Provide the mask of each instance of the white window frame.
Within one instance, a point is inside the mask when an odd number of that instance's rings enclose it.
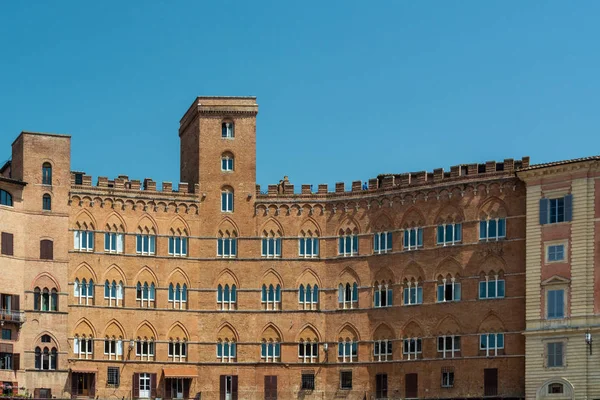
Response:
[[[453,302],[457,302],[461,301],[461,294],[462,296],[461,287],[461,283],[456,282],[456,278],[452,277],[449,283],[446,277],[442,279],[442,284],[437,284],[436,299],[438,303]],[[446,287],[447,285],[451,286],[451,290],[452,300],[446,300]],[[440,287],[443,287],[443,295],[441,300],[439,294]]]
[[[187,341],[169,341],[168,346],[168,355],[169,361],[176,362],[185,362],[187,358]]]
[[[182,236],[172,235],[174,236],[169,236],[168,241],[168,254],[175,257],[184,257],[188,256],[188,237]]]
[[[411,250],[415,250],[423,247],[423,227],[414,227],[412,228],[408,228],[404,230],[403,246],[404,250],[410,251]],[[414,239],[414,245],[413,242],[413,237]]]
[[[144,285],[148,283],[146,282],[142,283],[138,281],[136,284],[136,301],[140,301],[140,307],[150,307],[155,300],[155,295],[156,287],[154,287],[154,294],[152,288],[153,282],[151,282],[148,286],[148,297],[144,296],[145,291],[145,287]],[[139,297],[138,296],[137,289],[138,283],[140,284],[141,288],[141,293]]]
[[[263,236],[261,240],[261,256],[265,258],[281,258],[282,237],[276,236],[272,236]]]
[[[319,257],[319,236],[300,236],[298,242],[299,251],[298,254],[300,258],[314,258]]]
[[[84,230],[74,230],[74,250],[84,252],[94,252],[94,231]]]
[[[499,355],[497,350],[504,349],[504,333],[481,333],[480,336],[480,344],[479,348],[481,351],[486,350],[486,357],[495,356]],[[494,345],[492,348],[490,345],[490,337],[494,337]],[[498,346],[498,337],[502,337],[502,346]],[[485,345],[482,344],[485,340]],[[494,354],[489,354],[492,353]]]
[[[74,282],[74,295],[78,300],[78,305],[90,305],[90,299],[92,299],[92,303],[94,297],[95,291],[95,284],[91,278],[89,282],[84,278],[80,281],[77,277]],[[85,287],[86,294],[83,293],[84,285]],[[84,284],[84,280],[86,283]]]
[[[487,274],[485,277],[485,281],[479,281],[479,299],[500,299],[506,297],[506,281],[503,279],[499,279],[499,275],[495,274],[492,281]],[[489,296],[489,283],[494,281],[495,292],[495,296]],[[499,292],[500,282],[502,282],[504,294],[500,297]],[[482,295],[481,287],[481,283],[485,283],[485,296]]]
[[[217,358],[223,363],[230,363],[235,361],[237,354],[237,346],[235,341],[226,339],[227,340],[219,340],[217,343],[216,354]],[[221,350],[221,355],[219,355],[219,345]]]
[[[222,124],[225,124],[225,130],[226,134],[224,137],[221,132],[221,138],[224,139],[233,139],[234,137],[234,123],[230,121],[223,121]]]
[[[279,362],[281,358],[281,342],[272,340],[268,340],[263,339],[261,343],[261,359],[265,361],[263,362],[270,363]],[[263,346],[265,346],[266,351],[263,355]],[[276,355],[277,352],[280,355]]]
[[[404,338],[403,341],[403,354],[407,356],[407,360],[411,361],[411,355],[413,360],[418,359],[418,355],[422,353],[422,338]],[[408,351],[406,348],[408,345]]]
[[[261,302],[265,310],[281,310],[281,292],[282,290],[280,284],[274,284],[276,285],[270,284],[268,287],[265,283],[261,287]],[[273,299],[269,299],[270,289],[273,286]],[[266,292],[266,298],[263,298],[263,288]],[[277,287],[279,287],[279,299],[277,294],[278,292]]]
[[[226,172],[233,172],[234,170],[234,157],[231,157],[227,155],[221,157],[221,171]]]
[[[359,254],[359,248],[358,244],[359,240],[358,234],[347,234],[338,236],[338,255],[346,257],[350,257],[355,256]],[[350,244],[350,251],[348,251],[348,241]],[[340,246],[341,243],[344,246]]]
[[[374,308],[383,308],[392,307],[393,303],[393,290],[390,284],[386,283],[384,285],[380,284],[374,287]],[[378,297],[379,304],[377,304],[377,293],[379,293],[379,299]],[[382,304],[385,297],[385,305]]]
[[[354,288],[356,284],[357,290],[358,290],[358,283],[354,281],[352,285],[348,282],[345,284],[340,283],[338,286],[338,309],[353,309],[358,307],[358,298],[355,294]],[[348,296],[347,289],[348,284],[350,287],[350,296]],[[340,299],[340,289],[342,291],[341,302]]]
[[[222,190],[221,193],[221,212],[228,213],[232,213],[234,210],[234,192],[229,190]]]
[[[304,310],[316,310],[318,306],[319,300],[319,288],[317,284],[306,284],[308,285],[301,284],[298,290],[298,302],[302,306]],[[305,291],[304,292],[304,300],[300,299],[301,290]],[[316,300],[314,295],[316,286],[316,293],[317,291]],[[307,294],[310,286],[310,295]]]
[[[122,254],[124,249],[124,234],[119,232],[114,232],[108,231],[110,232],[105,232],[104,237],[104,253]]]
[[[460,344],[461,340],[461,336],[451,335],[447,335],[443,336],[439,336],[437,343],[437,351],[442,354],[442,358],[448,358],[448,354],[450,358],[454,358],[456,353],[461,351]],[[441,342],[442,347],[440,349],[440,338],[442,343]],[[451,349],[447,349],[448,346]]]
[[[104,295],[104,299],[107,299],[109,303],[109,307],[113,307],[113,300],[116,307],[120,306],[119,302],[121,301],[121,306],[123,299],[123,284],[121,280],[118,284],[114,279],[112,282],[108,282],[109,288],[109,296],[106,296],[106,284],[108,280],[105,280]],[[115,284],[115,294],[113,297],[112,289],[112,285],[113,281]]]
[[[171,285],[173,288],[173,298],[168,297],[168,301],[172,306],[173,309],[180,309],[182,310],[187,308],[187,303],[188,291],[187,284],[183,283],[184,284],[170,282],[169,287],[169,296],[170,292]]]
[[[449,224],[442,224],[437,226],[435,231],[436,237],[436,244],[439,246],[443,246],[454,245],[462,242],[462,223],[460,222]],[[443,241],[439,241],[438,231],[440,226],[443,227]],[[447,237],[447,233],[446,226],[452,226],[451,235],[452,237],[449,241]],[[457,231],[460,232],[460,238],[457,238]],[[456,229],[457,226],[460,226],[460,229]]]
[[[83,337],[75,336],[74,340],[73,349],[74,354],[76,354],[78,359],[93,359],[93,348],[94,342],[92,337],[88,337],[82,336]]]
[[[545,243],[545,264],[560,263],[566,263],[568,258],[568,241],[554,241]],[[560,246],[564,247],[563,248],[562,253],[563,257],[560,259],[551,260],[550,254],[551,248],[555,248]]]
[[[496,241],[501,240],[506,238],[506,218],[489,218],[484,220],[480,220],[479,229],[479,241]],[[490,236],[490,221],[495,221],[496,227],[496,232],[495,236]],[[502,236],[499,231],[501,221],[504,226],[504,233]],[[482,225],[485,224],[485,226]]]
[[[106,337],[103,344],[104,346],[104,355],[108,357],[109,360],[119,360],[123,358],[123,340],[112,337],[113,338]],[[108,342],[108,352],[106,351]]]
[[[298,357],[302,363],[314,363],[318,361],[319,350],[317,341],[302,341],[298,343]],[[301,347],[303,350],[304,354],[301,354]],[[314,351],[316,345],[316,354]]]
[[[136,357],[139,357],[142,361],[146,360],[147,361],[154,361],[155,351],[154,347],[155,343],[154,340],[147,340],[137,339],[136,342]],[[141,348],[141,352],[140,350],[139,346]],[[146,347],[146,349],[143,348]]]
[[[155,255],[156,251],[156,235],[152,234],[146,234],[138,233],[136,236],[136,253],[140,255]],[[141,248],[139,247],[141,242]]]
[[[374,360],[380,362],[393,360],[393,353],[392,340],[385,339],[383,340],[377,340],[373,342],[373,348]],[[385,353],[381,351],[383,344],[385,347]]]
[[[237,258],[237,237],[233,236],[222,236],[217,239],[217,258]],[[221,245],[221,255],[219,252],[219,242]]]
[[[344,363],[348,363],[357,362],[358,358],[358,344],[357,340],[346,340],[338,342],[338,362]],[[342,346],[342,350],[340,355],[340,346]],[[348,354],[348,352],[348,346],[350,350]]]
[[[229,285],[230,284],[224,284],[226,285],[219,284],[217,288],[217,301],[218,309],[224,311],[235,310],[237,306],[237,285],[233,284]],[[229,300],[225,300],[225,289],[227,285],[229,288]],[[222,297],[219,301],[219,285],[221,288],[221,295]],[[232,294],[235,287],[235,298],[234,300]]]
[[[408,306],[414,305],[418,305],[423,303],[423,286],[419,286],[419,282],[412,282],[410,281],[406,283],[403,292],[403,305]],[[421,301],[419,301],[419,289],[421,293]],[[406,291],[408,291],[408,296],[406,296]],[[414,293],[414,303],[412,299]],[[405,300],[408,299],[408,302]]]
[[[374,254],[384,254],[392,251],[393,247],[393,233],[388,231],[383,231],[385,232],[380,232],[374,233],[373,250]]]

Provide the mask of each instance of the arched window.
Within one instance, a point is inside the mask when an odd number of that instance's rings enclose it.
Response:
[[[381,340],[376,340],[373,342],[374,346],[374,357],[375,361],[385,361],[392,360],[393,351],[392,350],[392,341],[388,339]]]
[[[261,302],[265,310],[281,310],[281,287],[278,283],[275,287],[272,283],[267,287],[264,283],[261,292]]]
[[[117,338],[115,336],[109,337],[107,336],[104,341],[104,355],[110,360],[117,360],[122,359],[123,355],[123,341],[121,337]]]
[[[0,189],[0,205],[10,206],[12,207],[13,206],[13,202],[12,195],[8,192],[2,189]]]
[[[217,358],[222,362],[234,362],[236,357],[236,345],[235,341],[228,339],[223,340],[219,339],[217,343],[217,347],[216,350],[217,354]]]
[[[237,289],[235,284],[230,285],[226,283],[223,287],[220,283],[217,288],[217,304],[219,309],[224,310],[232,310],[236,309],[237,297]]]
[[[354,256],[358,254],[358,229],[350,230],[349,228],[345,230],[340,230],[338,240],[338,254],[342,256]]]
[[[299,257],[304,258],[313,258],[319,256],[319,238],[317,234],[310,231],[306,232],[302,231],[299,238]]]
[[[76,335],[74,339],[73,351],[76,356],[80,359],[89,359],[93,358],[93,338],[89,337]]]
[[[351,285],[348,282],[344,285],[340,283],[338,287],[338,305],[340,309],[352,309],[358,307],[358,286],[356,282]]]
[[[182,341],[176,340],[178,341],[171,340],[168,344],[168,356],[171,361],[180,362],[184,362],[187,357],[187,345],[186,341]]]
[[[307,339],[308,340],[301,339],[298,345],[298,356],[301,362],[306,363],[313,363],[317,361],[319,353],[318,347],[318,342],[315,340],[312,341]]]
[[[276,232],[270,231],[268,232],[264,231],[263,234],[261,252],[262,257],[273,258],[281,258],[281,243],[282,241],[280,231]]]
[[[42,290],[38,286],[34,290],[34,310],[39,311],[58,311],[58,293],[57,289],[53,288],[50,290],[45,286]]]
[[[221,193],[221,212],[233,212],[234,208],[234,194],[232,190],[230,189],[224,189]]]
[[[266,338],[262,340],[261,347],[261,358],[266,362],[279,362],[281,355],[281,346],[278,339],[268,338],[267,340]]]
[[[150,361],[154,359],[154,340],[152,339],[143,338],[138,337],[136,343],[136,356],[141,360],[146,360]]]
[[[178,309],[185,309],[187,302],[187,286],[185,283],[182,285],[178,283],[174,286],[172,282],[169,286],[168,301],[172,304],[173,308]]]
[[[391,282],[387,282],[375,282],[374,289],[374,307],[388,307],[392,306],[392,301],[393,295]]]
[[[221,258],[232,258],[236,257],[237,253],[237,235],[235,231],[231,233],[229,231],[223,232],[219,231],[217,242],[217,256]]]
[[[413,278],[411,281],[405,280],[404,285],[404,305],[408,305],[423,304],[423,287],[421,283]]]
[[[51,350],[44,346],[43,350],[39,347],[35,347],[35,368],[41,370],[56,370],[58,360],[57,354],[57,350],[54,346]]]
[[[142,229],[140,228],[138,233],[136,236],[136,253],[143,255],[154,255],[156,246],[156,236],[153,229],[151,232],[149,229]]]
[[[461,301],[461,284],[456,276],[452,276],[449,274],[445,277],[439,276],[437,284],[437,302]]]
[[[230,153],[224,153],[221,158],[221,170],[226,172],[230,172],[234,170],[234,156]]]
[[[47,163],[43,163],[42,170],[42,184],[47,185],[52,185],[52,167],[50,163],[46,162]]]
[[[312,286],[309,284],[305,285],[301,284],[298,292],[299,298],[299,302],[302,309],[307,310],[313,310],[317,309],[319,298],[319,289],[317,283]]]
[[[357,361],[357,357],[358,343],[356,338],[347,338],[343,339],[341,337],[338,341],[338,362],[353,362]]]
[[[42,206],[43,210],[51,211],[51,196],[48,194],[44,194],[43,197],[43,202]]]
[[[74,295],[78,300],[78,304],[83,305],[92,305],[94,296],[94,283],[91,278],[88,283],[85,278],[80,281],[76,278],[74,285]]]
[[[226,121],[222,122],[222,138],[226,138],[230,139],[234,138],[234,123],[231,121]]]
[[[121,281],[117,284],[114,279],[111,283],[106,279],[104,286],[104,297],[108,302],[108,306],[116,306],[118,307],[123,305],[123,282]]]
[[[141,282],[138,282],[136,288],[136,298],[140,307],[154,307],[155,295],[155,285],[153,282],[149,285],[146,281],[142,286]]]

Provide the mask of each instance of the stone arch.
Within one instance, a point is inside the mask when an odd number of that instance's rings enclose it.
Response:
[[[500,271],[504,271],[506,267],[505,261],[500,257],[496,255],[488,255],[481,263],[481,271],[484,275],[493,274],[500,274]]]
[[[392,219],[385,211],[381,211],[378,216],[374,218],[374,221],[371,226],[371,230],[375,232],[384,231],[392,229],[394,225],[392,221]]]
[[[448,256],[443,260],[439,263],[432,278],[435,280],[439,280],[441,276],[441,278],[447,278],[448,276],[456,278],[459,277],[463,269],[460,264],[456,259],[451,256]]]
[[[228,216],[225,216],[218,226],[216,231],[217,235],[222,236],[227,236],[236,237],[241,235],[239,228],[235,222]]]
[[[60,346],[59,342],[54,334],[48,331],[41,331],[36,337],[34,341],[35,345],[39,346],[40,347],[51,347],[46,343],[41,344],[41,338],[46,335],[50,337],[52,341],[54,347],[60,352]]]
[[[188,288],[190,287],[190,281],[188,276],[181,268],[177,267],[170,274],[167,279],[168,284],[169,283],[174,283],[187,284]]]
[[[496,196],[492,196],[487,199],[479,206],[477,215],[479,219],[486,220],[484,219],[506,218],[508,214],[506,203]]]
[[[146,338],[151,339],[158,340],[158,334],[156,330],[153,326],[149,321],[146,320],[141,323],[138,326],[135,331],[135,336],[143,339]]]
[[[83,317],[79,319],[79,320],[75,325],[74,334],[81,335],[83,335],[87,337],[91,336],[92,337],[97,337],[96,331],[91,323],[87,318]]]
[[[547,380],[540,386],[536,392],[536,400],[546,399],[561,400],[571,400],[575,399],[573,386],[570,381],[564,378],[552,378]],[[549,386],[553,384],[561,384],[563,387],[563,394],[549,394],[548,391]]]
[[[352,217],[350,216],[346,216],[346,217],[342,219],[338,225],[338,227],[337,232],[341,234],[359,234],[361,231],[360,226],[356,220]]]
[[[356,282],[359,287],[361,285],[359,277],[352,267],[348,266],[341,271],[339,275],[339,283],[343,283],[344,284],[348,282],[351,283]]]
[[[56,288],[59,293],[61,289],[57,279],[48,272],[41,272],[33,279],[31,285],[30,290],[34,290],[36,286],[37,287],[44,288],[44,287],[51,288]]]
[[[122,232],[127,232],[127,226],[125,220],[122,218],[123,217],[114,211],[109,214],[105,221],[104,226],[105,229],[108,230]]]
[[[388,267],[381,267],[380,269],[375,272],[373,277],[375,282],[387,282],[392,284],[396,282],[396,279],[392,270]]]
[[[75,229],[84,230],[95,230],[97,226],[96,221],[92,214],[86,209],[82,209],[76,216],[74,219],[75,220],[74,225]]]
[[[424,333],[424,332],[422,328],[419,323],[414,320],[410,320],[402,327],[403,337],[413,338],[418,337],[422,337]]]
[[[225,322],[218,328],[217,333],[217,339],[224,340],[226,340],[238,342],[239,340],[239,336],[237,332],[233,326],[229,323]]]
[[[273,236],[285,236],[283,227],[279,221],[272,217],[268,218],[263,224],[259,231],[260,235],[263,236],[267,233],[267,236],[271,236],[271,231],[273,234]]]
[[[300,330],[296,338],[296,342],[301,342],[305,341],[314,342],[321,342],[321,337],[318,331],[315,326],[307,322]]]
[[[372,339],[377,340],[379,340],[392,339],[396,337],[396,335],[392,327],[386,323],[384,322],[380,322],[375,328],[372,333]]]
[[[447,315],[438,323],[435,329],[436,333],[440,335],[458,335],[463,331],[460,324],[456,318],[451,315]]]
[[[98,283],[98,280],[96,274],[90,266],[85,262],[83,262],[76,268],[74,273],[73,274],[72,279],[78,278],[80,279],[84,278],[89,281],[92,278],[94,282]]]
[[[423,269],[420,265],[413,261],[404,269],[403,273],[403,277],[405,281],[409,281],[413,278],[415,281],[419,281],[425,278],[425,274]]]
[[[237,278],[236,274],[232,271],[230,269],[226,268],[218,275],[214,282],[215,286],[219,284],[235,284],[239,290],[240,287],[239,281]]]
[[[260,341],[265,340],[269,341],[271,339],[278,342],[282,342],[283,340],[283,334],[279,328],[274,324],[270,322],[265,325],[261,332],[261,335],[259,339]]]
[[[151,234],[158,234],[158,225],[154,219],[147,213],[144,213],[139,219],[136,225],[136,232],[139,232]]]
[[[172,324],[172,325],[168,330],[167,339],[171,340],[184,341],[188,341],[190,338],[189,332],[187,330],[184,326],[184,325],[179,322],[176,322]]]
[[[417,227],[422,227],[426,224],[426,220],[424,216],[420,210],[416,206],[411,206],[404,214],[401,221],[400,226],[401,228],[405,229]]]
[[[301,273],[296,281],[296,286],[298,286],[302,284],[306,285],[307,283],[312,285],[316,283],[320,288],[322,287],[320,278],[318,276],[311,268],[307,268]]]
[[[313,218],[309,216],[310,217],[306,217],[305,221],[303,221],[300,227],[299,234],[301,237],[303,232],[306,236],[309,236],[309,232],[313,234],[313,236],[321,236],[321,230],[317,221]]]
[[[338,341],[358,341],[360,340],[360,336],[357,329],[356,328],[353,324],[349,323],[345,323],[339,330],[338,333]]]
[[[120,322],[115,319],[111,319],[106,325],[105,329],[104,330],[104,337],[116,337],[114,338],[120,337],[124,338],[126,337],[124,328],[121,324]]]
[[[158,288],[159,282],[158,278],[154,272],[147,266],[143,266],[138,272],[135,277],[134,279],[134,283],[148,281],[149,285],[150,284],[152,280]]]
[[[122,281],[124,285],[127,285],[127,280],[124,272],[118,265],[114,264],[112,264],[106,271],[103,277],[103,282],[107,280],[111,281],[114,280],[117,282]]]
[[[181,216],[177,215],[169,221],[169,234],[173,235],[182,236],[191,236],[191,230],[189,225]]]
[[[488,332],[492,333],[501,332],[505,332],[504,324],[501,318],[493,311],[489,311],[484,319],[483,319],[478,328],[478,332],[484,333]]]
[[[464,214],[460,208],[452,204],[447,204],[442,206],[436,215],[434,220],[434,224],[457,223],[461,222],[465,220]]]
[[[283,280],[280,274],[272,268],[269,268],[263,275],[262,279],[263,283],[267,285],[272,284],[274,285],[279,284],[282,288],[284,287]]]

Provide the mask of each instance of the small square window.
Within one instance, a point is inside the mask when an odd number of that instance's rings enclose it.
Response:
[[[443,368],[442,371],[442,376],[441,387],[444,388],[450,388],[454,386],[454,372],[453,368]]]
[[[553,245],[548,245],[547,248],[547,257],[546,255],[547,262],[556,262],[565,261],[565,245],[563,244],[557,244]]]
[[[302,373],[301,390],[314,390],[315,388],[315,377],[314,373]]]
[[[352,389],[352,371],[341,371],[340,374],[340,388],[344,390],[348,390]]]
[[[565,366],[564,365],[563,355],[564,356],[563,342],[552,342],[547,344],[547,368],[556,368]]]
[[[12,338],[12,331],[9,329],[3,328],[2,331],[2,340],[11,340]]]
[[[114,387],[118,387],[119,385],[119,368],[117,367],[108,367],[107,372],[107,385]]]

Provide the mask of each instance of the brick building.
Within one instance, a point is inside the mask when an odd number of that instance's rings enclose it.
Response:
[[[13,145],[12,159],[0,171],[0,224],[2,252],[0,260],[6,283],[2,287],[3,354],[10,354],[11,365],[0,369],[4,390],[22,394],[109,398],[287,399],[442,398],[525,398],[526,258],[528,275],[531,259],[525,241],[533,208],[529,187],[516,175],[531,170],[528,159],[462,165],[432,171],[378,176],[367,183],[353,182],[351,188],[303,185],[297,191],[287,178],[263,192],[256,184],[256,117],[258,110],[255,97],[197,97],[180,122],[181,161],[180,182],[176,190],[170,182],[138,181],[125,176],[93,179],[84,173],[70,170],[69,136],[22,132]]]

